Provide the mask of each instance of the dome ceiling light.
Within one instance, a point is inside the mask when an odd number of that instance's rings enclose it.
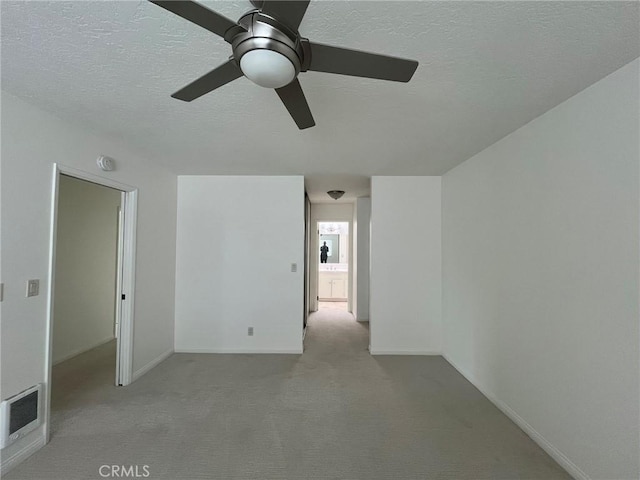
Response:
[[[339,190],[331,190],[327,192],[328,195],[335,200],[337,200],[342,197],[345,193],[345,191]]]

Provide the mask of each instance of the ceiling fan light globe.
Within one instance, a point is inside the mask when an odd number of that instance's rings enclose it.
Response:
[[[255,84],[267,88],[280,88],[285,86],[292,82],[296,76],[296,70],[292,62],[285,56],[272,50],[262,49],[256,49],[247,52],[240,58],[240,67],[244,75]]]

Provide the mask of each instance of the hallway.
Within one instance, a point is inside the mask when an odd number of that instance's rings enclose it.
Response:
[[[318,355],[327,358],[337,354],[346,355],[354,355],[356,359],[361,356],[370,357],[368,352],[369,340],[369,322],[355,322],[352,314],[346,310],[346,301],[343,309],[338,301],[335,306],[330,302],[319,302],[319,310],[309,315],[304,345],[304,354]]]

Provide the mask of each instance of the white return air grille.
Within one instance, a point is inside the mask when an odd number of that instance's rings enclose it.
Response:
[[[38,427],[41,423],[42,384],[38,384],[27,389],[12,397],[2,401],[0,408],[0,448],[4,448]]]

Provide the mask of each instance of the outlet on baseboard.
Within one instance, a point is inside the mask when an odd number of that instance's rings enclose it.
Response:
[[[253,336],[254,332],[254,328],[252,327],[248,327],[248,336]]]

